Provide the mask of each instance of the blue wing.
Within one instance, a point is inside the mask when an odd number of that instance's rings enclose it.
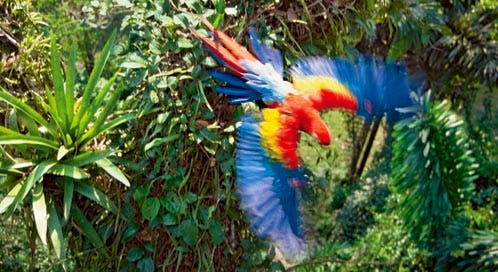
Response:
[[[287,169],[281,164],[271,159],[261,145],[260,122],[252,115],[244,116],[238,129],[238,139],[236,161],[237,180],[236,184],[242,208],[249,220],[252,229],[259,237],[268,240],[277,247],[285,258],[291,260],[297,260],[304,257],[305,245],[300,225],[300,216],[298,200],[294,186],[304,185],[307,181],[304,173],[304,169],[300,168],[292,170]]]
[[[375,59],[371,57],[361,57],[353,61],[340,58],[323,58],[315,57],[301,60],[292,67],[292,74],[299,76],[323,76],[335,78],[352,92],[357,100],[358,106],[356,113],[370,122],[373,118],[380,118],[386,115],[389,121],[396,121],[404,116],[395,109],[406,107],[413,106],[413,102],[409,95],[412,91],[417,92],[423,85],[423,80],[419,79],[415,80],[409,76],[404,65],[393,61],[387,62],[379,58]]]

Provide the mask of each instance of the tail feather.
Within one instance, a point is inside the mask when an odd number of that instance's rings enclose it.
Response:
[[[230,69],[230,71],[240,77],[241,77],[245,71],[235,56],[228,50],[221,45],[210,39],[204,37],[199,33],[195,30],[191,28],[191,32],[207,47],[212,55],[214,55],[216,60],[226,67]]]

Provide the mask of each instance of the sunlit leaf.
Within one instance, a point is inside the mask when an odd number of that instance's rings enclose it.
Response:
[[[96,162],[97,165],[103,169],[110,175],[115,178],[126,186],[129,187],[130,185],[129,181],[122,171],[108,159],[104,158],[97,161]]]
[[[89,177],[89,176],[90,175],[80,168],[75,166],[63,164],[58,164],[56,165],[50,169],[49,173],[56,175],[69,177],[75,179],[85,179]]]
[[[45,201],[45,196],[43,192],[43,184],[37,184],[33,190],[33,200],[32,204],[33,212],[36,228],[38,232],[40,238],[43,244],[48,245],[46,240],[47,234],[48,218],[47,209]]]
[[[63,259],[66,257],[66,253],[64,239],[60,222],[59,217],[53,204],[49,204],[48,208],[49,210],[48,226],[50,239],[56,255],[59,259]]]
[[[72,203],[74,190],[74,181],[69,178],[64,180],[64,192],[63,213],[63,220],[66,224],[68,222]]]

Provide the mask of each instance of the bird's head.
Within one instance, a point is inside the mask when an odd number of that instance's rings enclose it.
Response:
[[[320,144],[325,145],[329,145],[331,141],[331,138],[329,130],[324,122],[321,118],[319,111],[314,108],[312,102],[306,99],[301,96],[297,96],[291,95],[286,98],[283,104],[283,108],[295,117],[298,129],[305,132],[318,140]]]

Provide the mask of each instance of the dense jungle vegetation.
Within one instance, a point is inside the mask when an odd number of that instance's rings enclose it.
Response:
[[[165,1],[145,0],[63,1],[55,0],[3,0],[0,7],[0,271],[387,271],[498,271],[498,43],[498,8],[495,0],[369,0],[347,1],[338,0],[258,1],[192,0]],[[425,73],[428,92],[416,95],[416,115],[390,126],[381,121],[371,126],[345,112],[328,112],[323,115],[333,134],[333,143],[325,148],[303,134],[300,153],[313,175],[310,185],[302,193],[306,230],[311,255],[301,263],[287,263],[277,259],[270,245],[252,234],[239,207],[234,181],[235,123],[243,108],[229,105],[227,99],[213,91],[218,83],[206,73],[217,64],[189,31],[190,26],[208,36],[207,30],[199,23],[202,16],[245,45],[248,27],[254,26],[263,42],[282,51],[286,68],[303,56],[339,56],[350,58],[364,54],[405,62],[408,68]]]

